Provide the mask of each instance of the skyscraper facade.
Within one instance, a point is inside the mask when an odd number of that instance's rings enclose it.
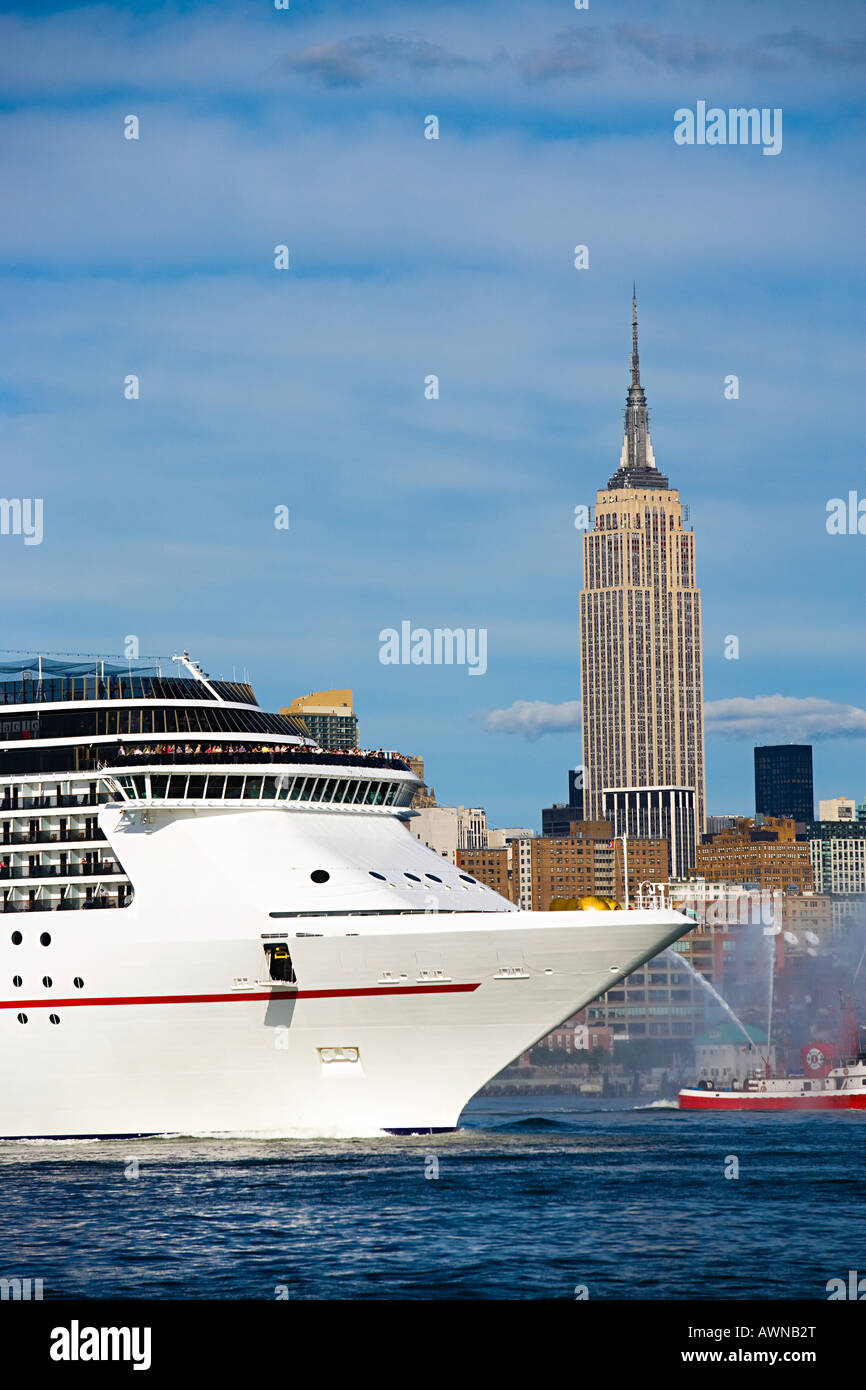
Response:
[[[776,817],[788,817],[796,821],[812,821],[814,813],[812,746],[788,744],[771,746],[759,746],[754,749],[755,795],[756,815],[770,815]]]
[[[583,536],[583,588],[580,599],[583,757],[585,770],[584,813],[589,820],[603,817],[605,789],[693,788],[696,843],[703,829],[705,809],[702,691],[701,602],[696,580],[693,532],[685,526],[679,495],[656,466],[649,429],[649,413],[640,379],[636,300],[633,296],[633,346],[620,467],[597,495],[593,529]]]

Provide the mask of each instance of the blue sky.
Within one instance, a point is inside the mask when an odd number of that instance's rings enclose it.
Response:
[[[272,708],[314,688],[353,686],[364,743],[422,753],[441,802],[485,805],[494,824],[539,824],[541,806],[566,797],[566,768],[577,764],[579,536],[572,518],[618,466],[629,347],[631,279],[638,281],[642,363],[658,464],[691,507],[703,599],[708,811],[751,811],[754,743],[813,741],[817,796],[866,796],[865,535],[827,535],[827,500],[866,492],[863,458],[863,80],[866,22],[858,4],[752,3],[557,3],[307,4],[280,12],[260,3],[0,7],[0,173],[6,197],[0,232],[2,495],[44,498],[44,543],[0,535],[5,648],[120,652],[129,633],[147,654],[187,647],[212,674],[248,668],[261,703]],[[673,142],[674,110],[697,103],[783,109],[783,152],[768,158],[756,147],[679,147]],[[378,633],[405,620],[418,627],[487,628],[488,670],[380,664]],[[291,270],[273,270],[274,245],[290,246]],[[575,244],[590,246],[589,270],[573,269]],[[140,140],[122,138],[127,114],[139,115]],[[127,374],[140,376],[140,400],[123,398]],[[426,115],[439,116],[440,140],[424,140]],[[724,400],[724,378],[739,376],[740,399]],[[424,378],[439,376],[440,399],[425,400]],[[290,508],[289,530],[273,528],[276,506]],[[739,637],[739,660],[724,659],[726,636]]]

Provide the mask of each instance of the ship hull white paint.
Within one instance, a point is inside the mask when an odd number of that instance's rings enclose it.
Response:
[[[349,1136],[396,1130],[452,1129],[468,1099],[515,1056],[694,925],[676,912],[529,913],[512,910],[487,889],[460,887],[456,872],[415,840],[395,818],[272,809],[122,811],[113,804],[100,811],[100,825],[136,888],[133,905],[119,912],[20,914],[4,922],[0,1065],[3,1137],[229,1132]],[[262,941],[282,933],[291,952],[298,987],[270,983]],[[413,889],[404,871],[435,871],[448,881],[431,905],[429,883]],[[331,878],[325,899],[309,874],[326,853]],[[339,916],[351,909],[391,914],[413,906],[425,915]],[[370,875],[370,865],[382,863],[390,882],[380,888]],[[272,916],[276,912],[319,912],[324,903],[330,916]],[[23,943],[10,945],[10,927],[23,927]],[[348,1060],[324,1060],[340,1048]],[[49,928],[52,940],[46,948],[38,938]]]

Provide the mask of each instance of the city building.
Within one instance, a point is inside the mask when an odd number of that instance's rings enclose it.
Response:
[[[746,1025],[745,1030],[752,1042],[747,1041],[742,1031],[732,1022],[726,1022],[710,1029],[695,1041],[696,1068],[699,1077],[718,1081],[724,1085],[735,1082],[739,1085],[758,1070],[763,1071],[766,1063],[770,1065],[771,1070],[775,1070],[775,1050],[771,1045],[768,1049],[766,1034],[757,1028]]]
[[[612,821],[614,835],[626,835],[630,839],[666,840],[669,849],[668,878],[685,879],[694,865],[696,848],[695,833],[696,815],[694,789],[690,787],[608,788],[603,792],[603,811],[606,818]]]
[[[793,887],[800,891],[813,890],[814,878],[808,843],[803,839],[797,839],[795,822],[790,819],[775,818],[767,816],[760,826],[748,818],[739,819],[735,826],[705,837],[703,843],[696,847],[695,873],[709,880],[752,885],[758,888],[787,890]]]
[[[701,973],[709,973],[713,957],[712,943],[701,941],[699,951],[696,942],[689,940],[687,951],[678,950],[676,954],[665,953],[649,962],[593,1003],[584,1011],[589,1026],[611,1026],[615,1041],[638,1041],[648,1038],[658,1041],[688,1042],[704,1029],[706,1024],[705,991],[680,959],[681,954],[703,968]],[[683,948],[682,940],[674,947]]]
[[[857,803],[852,799],[841,797],[819,801],[818,820],[834,822],[857,822]]]
[[[572,826],[583,819],[583,768],[568,769],[568,803],[554,803],[551,807],[542,808],[542,834],[546,836],[566,836],[572,833]]]
[[[823,819],[821,821],[806,823],[806,836],[816,891],[842,897],[866,895],[866,823]]]
[[[531,839],[535,837],[537,831],[524,827],[512,827],[498,828],[488,827],[488,846],[492,848],[499,848],[510,845],[513,841]]]
[[[475,849],[461,848],[456,849],[456,866],[511,901],[516,901],[516,887],[513,882],[512,855],[509,845],[498,848]]]
[[[301,718],[312,736],[321,747],[328,749],[355,749],[359,747],[358,730],[358,720],[353,710],[353,693],[351,689],[335,690],[312,692],[305,696],[296,698],[290,705],[279,709],[282,716]]]
[[[424,769],[424,759],[418,755],[409,755],[405,758],[413,771],[425,785],[419,789],[415,794],[411,803],[411,809],[422,809],[428,807],[435,807],[437,803],[434,788],[426,785]]]
[[[511,846],[511,883],[515,901],[531,901],[534,910],[547,911],[553,901],[599,896],[625,903],[625,864],[622,840],[613,839],[609,822],[578,822],[573,827],[575,833],[565,837],[540,836],[530,840],[513,842]],[[665,841],[636,839],[627,843],[629,903],[636,903],[640,883],[648,881],[658,882],[667,879],[668,848]]]
[[[574,808],[562,803],[555,803],[550,807],[542,808],[542,835],[546,837],[566,837],[573,833],[573,827],[579,823],[579,818],[575,817]]]
[[[597,496],[593,529],[585,533],[583,543],[583,587],[580,600],[582,717],[585,817],[602,818],[606,788],[690,788],[694,791],[695,843],[704,827],[704,754],[700,591],[696,583],[694,539],[678,495],[655,464],[649,429],[649,413],[640,379],[636,301],[633,297],[633,346],[621,465]]]
[[[481,808],[430,806],[422,809],[407,822],[409,832],[429,848],[455,864],[458,849],[486,849],[488,845],[488,830],[485,810]]]
[[[706,832],[713,834],[717,833],[723,829],[732,828],[736,823],[738,819],[743,819],[740,813],[730,813],[721,815],[709,816],[706,819]]]
[[[762,815],[790,819],[796,822],[812,821],[814,814],[812,759],[812,747],[808,745],[787,744],[754,747],[755,804],[756,816]]]
[[[584,770],[582,766],[575,769],[569,769],[568,778],[568,805],[573,811],[575,820],[583,819],[584,813]]]

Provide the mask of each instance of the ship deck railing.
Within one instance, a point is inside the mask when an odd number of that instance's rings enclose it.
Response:
[[[274,749],[263,751],[252,748],[243,751],[227,750],[218,747],[207,752],[199,748],[189,751],[184,748],[162,753],[140,752],[120,754],[103,762],[104,770],[117,773],[129,768],[202,764],[232,765],[285,764],[383,768],[390,770],[412,772],[411,768],[404,758],[306,748],[302,750]]]
[[[40,844],[62,845],[67,843],[94,842],[104,838],[98,831],[90,832],[86,830],[68,830],[64,832],[58,831],[41,831],[34,834],[27,832],[15,832],[0,841],[0,855],[4,848]]]
[[[70,864],[65,866],[57,865],[42,865],[22,867],[11,867],[0,868],[0,881],[54,877],[60,878],[93,877],[122,874],[124,872],[119,865],[103,861],[94,865],[84,865]]]
[[[34,797],[0,798],[0,812],[41,809],[89,807],[106,803],[111,798],[104,792],[92,797],[86,793]],[[66,773],[67,780],[71,774]]]
[[[5,913],[73,911],[88,909],[101,910],[115,908],[124,908],[130,905],[132,900],[131,895],[122,902],[114,898],[71,899],[67,898],[54,901],[42,900],[32,902],[7,900],[0,904],[0,914]]]

